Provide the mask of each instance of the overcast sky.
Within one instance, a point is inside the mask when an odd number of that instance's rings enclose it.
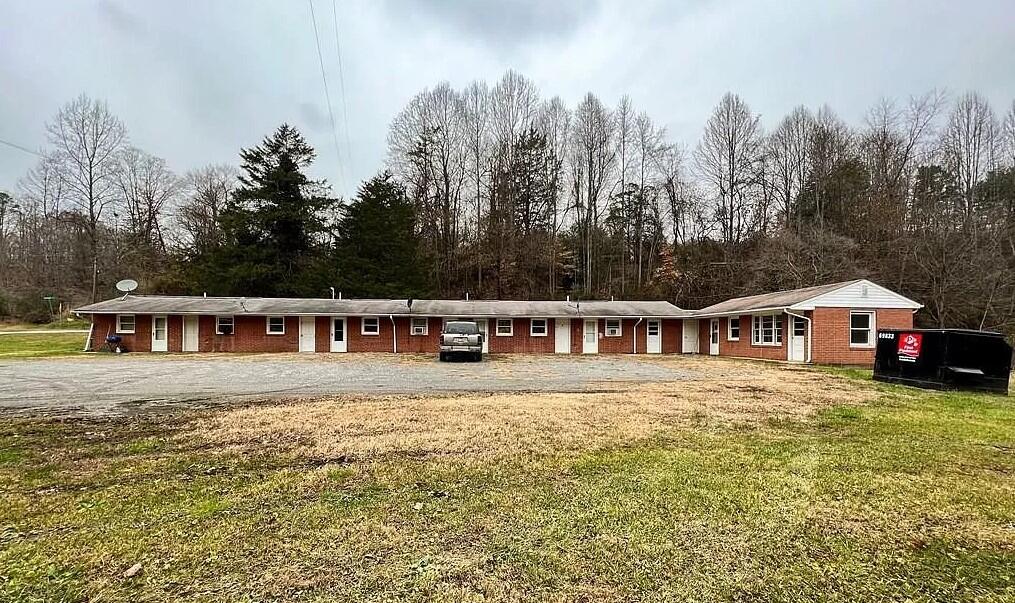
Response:
[[[847,122],[860,123],[867,108],[883,96],[901,98],[940,87],[954,93],[977,89],[1002,113],[1015,97],[1015,1],[716,0],[595,2],[591,0],[336,1],[347,106],[343,109],[331,0],[313,0],[341,149],[340,164],[329,120],[308,1],[0,0],[0,138],[35,150],[45,145],[45,124],[63,104],[82,92],[105,101],[127,126],[133,144],[167,159],[177,173],[209,163],[237,163],[238,149],[255,144],[283,121],[299,126],[320,154],[313,174],[327,178],[340,194],[350,194],[358,183],[383,167],[388,123],[415,93],[446,79],[458,88],[477,78],[493,83],[511,67],[534,80],[545,98],[558,94],[571,106],[589,90],[613,106],[623,93],[670,131],[671,138],[692,148],[713,106],[725,91],[739,92],[770,128],[793,106],[830,104]],[[0,190],[11,189],[37,158],[0,144]],[[348,157],[343,114],[348,116]]]

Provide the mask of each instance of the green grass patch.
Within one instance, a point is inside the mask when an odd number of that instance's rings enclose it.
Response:
[[[703,601],[1011,601],[1015,597],[1015,409],[1010,398],[885,387],[877,404],[832,407],[807,420],[782,420],[754,428],[674,428],[648,440],[555,454],[492,458],[372,456],[321,460],[290,454],[221,449],[190,437],[185,417],[117,421],[0,421],[0,445],[15,452],[0,460],[0,600],[129,600],[476,601],[582,600]],[[135,562],[144,567],[136,577],[122,575]]]
[[[32,358],[73,355],[82,354],[86,333],[48,333],[44,331],[35,333],[27,334],[0,334],[0,360],[22,358]]]

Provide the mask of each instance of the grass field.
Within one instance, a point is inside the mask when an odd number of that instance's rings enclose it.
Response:
[[[33,358],[72,355],[82,353],[86,333],[55,333],[38,330],[40,331],[28,334],[0,334],[0,360],[20,358]]]
[[[624,394],[506,394],[448,397],[358,397],[256,405],[195,414],[103,421],[0,420],[0,600],[196,600],[241,601],[283,598],[310,601],[406,600],[473,601],[585,600],[708,601],[1015,601],[1015,409],[1008,397],[924,392],[820,372],[766,366],[767,377],[750,385],[717,381],[639,386]]]

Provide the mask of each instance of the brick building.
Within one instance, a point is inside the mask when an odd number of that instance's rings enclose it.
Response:
[[[882,328],[908,329],[913,327],[913,315],[922,305],[867,280],[860,279],[838,283],[731,299],[694,312],[694,318],[684,322],[685,350],[688,336],[697,340],[690,344],[695,350],[712,355],[845,365],[873,365],[877,329]]]
[[[176,352],[293,352],[322,353],[371,352],[434,353],[444,321],[455,319],[475,320],[485,335],[484,350],[489,353],[628,354],[695,353],[830,364],[872,365],[875,335],[877,327],[910,328],[919,304],[864,279],[821,286],[733,299],[696,311],[683,310],[665,301],[347,300],[339,299],[200,297],[128,295],[79,308],[76,312],[93,318],[88,341],[89,349],[100,349],[109,336],[117,336],[128,351]]]

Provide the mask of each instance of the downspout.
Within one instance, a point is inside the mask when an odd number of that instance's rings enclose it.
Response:
[[[94,319],[94,315],[92,315],[89,329],[86,341],[84,347],[83,351],[86,352],[92,351],[92,339],[94,331],[95,324]]]
[[[796,314],[787,309],[786,308],[785,313],[790,316],[800,318],[806,321],[807,325],[807,342],[805,362],[810,363],[811,361],[812,339],[812,320],[804,315]],[[790,325],[788,336],[792,339],[792,325]]]
[[[636,355],[637,353],[637,328],[640,323],[644,320],[644,317],[639,317],[638,321],[634,324],[633,331],[633,348],[632,353]]]
[[[389,314],[389,319],[392,325],[393,349],[393,353],[397,353],[397,337],[396,324],[393,315]]]

